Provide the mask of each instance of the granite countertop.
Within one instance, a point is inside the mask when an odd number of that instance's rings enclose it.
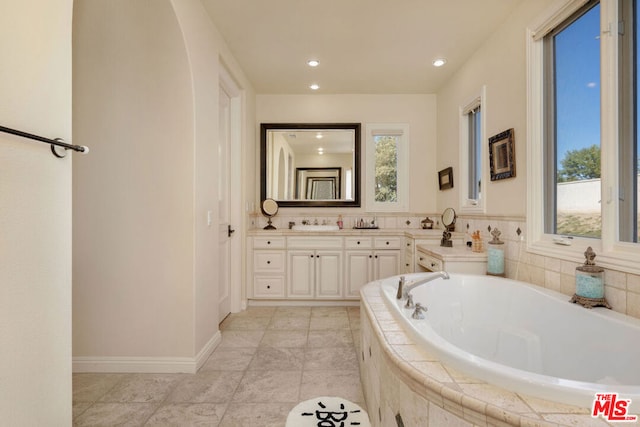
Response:
[[[352,236],[368,236],[372,237],[383,236],[389,236],[406,235],[404,236],[420,239],[441,239],[443,230],[435,229],[430,230],[420,229],[359,229],[347,228],[335,231],[299,231],[286,229],[269,230],[257,229],[248,230],[247,236],[265,236],[269,235],[276,236],[324,236],[329,237]],[[452,237],[457,238],[463,234],[454,232]]]
[[[487,252],[474,252],[465,246],[459,245],[455,247],[455,242],[453,247],[430,246],[424,245],[417,245],[416,250],[445,261],[458,260],[472,260],[479,261],[487,259]]]

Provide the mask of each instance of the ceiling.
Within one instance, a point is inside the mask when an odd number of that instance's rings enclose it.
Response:
[[[336,94],[379,94],[434,93],[455,72],[510,14],[523,0],[201,0],[214,23],[258,94],[304,94],[313,93]],[[447,58],[446,66],[435,68],[431,62],[439,57]],[[320,65],[314,69],[305,64],[311,58],[320,60]],[[313,82],[321,87],[316,92],[308,88]]]

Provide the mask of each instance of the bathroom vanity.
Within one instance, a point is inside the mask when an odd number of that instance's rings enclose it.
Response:
[[[438,248],[442,234],[442,230],[366,230],[344,229],[336,231],[255,230],[248,232],[247,251],[247,298],[251,300],[298,300],[315,301],[358,300],[360,288],[371,281],[400,274],[424,271],[418,263],[417,248]],[[454,234],[455,246],[462,246],[462,234]]]

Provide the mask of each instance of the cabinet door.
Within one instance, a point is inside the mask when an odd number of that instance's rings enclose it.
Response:
[[[287,295],[289,297],[299,297],[312,298],[314,293],[313,285],[314,281],[314,275],[315,255],[314,251],[288,251],[288,258]]]
[[[345,298],[358,298],[360,289],[364,285],[373,280],[372,276],[373,268],[373,255],[371,251],[346,251],[345,272],[346,292]]]
[[[393,276],[399,274],[400,256],[400,250],[391,250],[387,251],[374,251],[374,279],[377,280]]]
[[[315,264],[315,272],[316,297],[321,298],[342,298],[342,251],[316,251]]]

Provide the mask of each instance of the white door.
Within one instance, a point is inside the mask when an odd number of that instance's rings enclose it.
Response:
[[[374,252],[374,276],[375,280],[387,278],[398,274],[399,270],[400,251],[390,250],[388,251],[378,251]]]
[[[218,205],[219,267],[218,272],[219,294],[219,321],[223,320],[231,311],[231,236],[232,226],[230,222],[231,215],[230,194],[230,173],[231,121],[230,107],[231,99],[228,93],[220,85],[219,98],[219,122],[218,155]]]

